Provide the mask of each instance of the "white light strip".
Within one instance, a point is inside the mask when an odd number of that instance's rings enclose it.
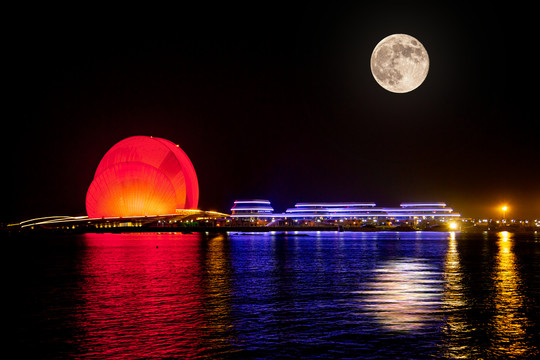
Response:
[[[47,220],[55,220],[73,218],[70,216],[60,215],[62,216],[51,216],[36,218],[23,221],[22,221],[19,223],[20,225],[33,222],[39,222]]]
[[[88,216],[79,216],[75,217],[68,217],[56,218],[48,220],[41,221],[33,223],[28,223],[24,225],[21,226],[21,228],[29,227],[33,226],[51,224],[71,223],[72,222],[84,221],[88,220]]]

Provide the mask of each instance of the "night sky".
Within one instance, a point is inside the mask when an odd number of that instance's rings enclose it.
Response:
[[[503,1],[484,8],[453,4],[416,5],[412,2],[396,6],[384,1],[357,2],[317,5],[313,2],[294,5],[270,2],[250,7],[206,4],[176,8],[56,8],[14,9],[9,15],[3,45],[5,84],[2,152],[6,160],[1,222],[50,215],[85,215],[85,195],[101,157],[117,142],[132,135],[154,135],[178,143],[192,161],[199,177],[201,209],[229,212],[235,198],[271,199],[274,209],[280,212],[300,201],[372,201],[381,206],[396,206],[405,201],[443,201],[466,217],[498,217],[501,203],[510,205],[509,217],[540,218],[540,153],[538,125],[538,32],[534,9]],[[430,57],[430,71],[423,85],[407,94],[392,94],[379,86],[370,72],[370,56],[377,42],[392,33],[408,33],[422,42]]]

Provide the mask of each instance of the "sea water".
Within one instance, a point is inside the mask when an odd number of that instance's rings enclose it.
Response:
[[[434,232],[290,232],[280,233],[177,234],[173,233],[93,234],[10,238],[5,253],[7,290],[4,294],[10,304],[5,310],[14,320],[7,330],[16,339],[8,344],[19,358],[350,358],[367,359],[482,358],[519,359],[540,357],[540,234],[514,235],[510,233],[474,234]]]

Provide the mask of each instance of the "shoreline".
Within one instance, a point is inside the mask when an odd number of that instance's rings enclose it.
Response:
[[[280,232],[315,232],[319,231],[330,232],[452,232],[476,234],[488,233],[489,234],[505,231],[516,234],[536,234],[539,230],[533,227],[522,228],[508,227],[492,228],[488,229],[484,228],[469,228],[453,230],[443,227],[421,229],[409,227],[347,227],[335,226],[295,227],[287,226],[265,227],[257,227],[229,226],[225,227],[215,226],[191,226],[187,227],[171,226],[144,226],[140,227],[126,226],[118,226],[106,228],[80,227],[72,229],[70,228],[43,228],[41,227],[33,229],[3,229],[2,233],[6,233],[9,235],[31,235],[48,234],[52,235],[69,234],[83,234],[88,233],[93,234],[116,233],[178,233],[182,234],[199,233],[257,233]]]

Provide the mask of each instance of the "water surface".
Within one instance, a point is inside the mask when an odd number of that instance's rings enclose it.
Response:
[[[433,232],[392,233],[306,232],[302,233],[210,234],[89,234],[74,236],[10,239],[8,270],[11,278],[8,295],[13,302],[9,310],[16,318],[13,328],[16,340],[13,344],[21,358],[39,354],[40,358],[168,357],[259,358],[364,358],[368,359],[477,358],[535,358],[539,356],[540,310],[540,235],[517,236],[507,233],[477,235]]]

